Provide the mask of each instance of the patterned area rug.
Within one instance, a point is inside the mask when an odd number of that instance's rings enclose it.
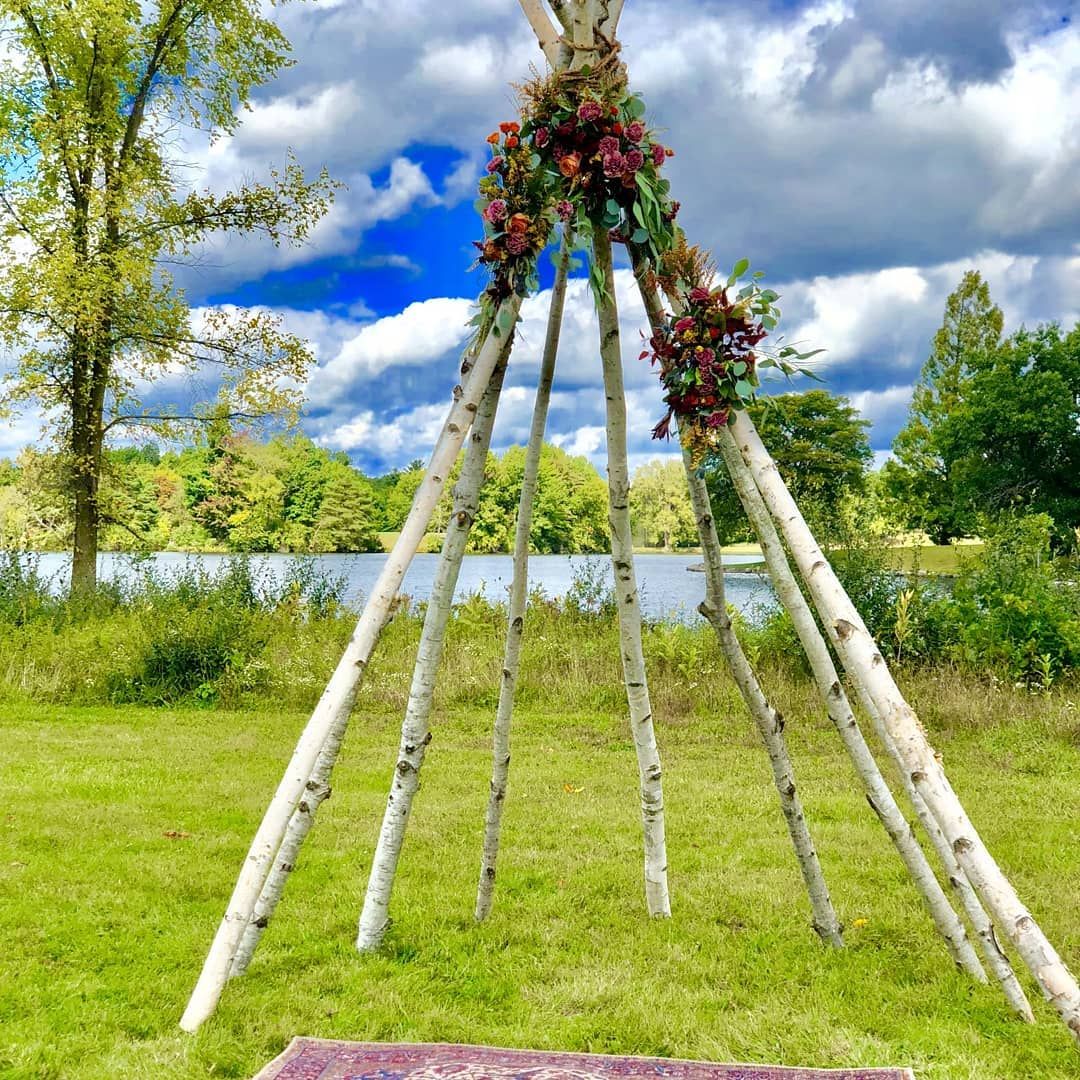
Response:
[[[388,1044],[343,1042],[296,1037],[285,1051],[258,1074],[255,1080],[606,1080],[610,1078],[666,1078],[670,1080],[914,1080],[913,1074],[904,1068],[828,1070],[750,1065],[726,1065],[664,1059],[501,1049],[445,1044]]]

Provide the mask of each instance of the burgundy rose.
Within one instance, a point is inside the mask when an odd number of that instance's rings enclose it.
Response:
[[[562,221],[567,222],[573,217],[574,211],[573,204],[567,200],[562,200],[557,203],[555,208],[557,214]]]
[[[608,135],[599,140],[597,147],[598,152],[605,157],[609,155],[620,151],[620,143],[619,139],[612,135]]]
[[[630,142],[635,143],[641,142],[645,134],[645,128],[643,123],[639,120],[635,120],[626,126],[624,133],[626,137]]]
[[[695,320],[691,317],[687,316],[682,318],[675,323],[674,330],[677,333],[682,333],[695,327]]]
[[[699,303],[708,301],[711,295],[710,291],[706,288],[699,286],[692,289],[689,294],[689,299],[693,302]]]
[[[506,238],[506,249],[512,255],[521,255],[527,250],[528,244],[526,237],[522,234],[518,233],[511,233]]]
[[[606,155],[603,159],[603,167],[604,175],[609,178],[616,178],[621,176],[626,167],[626,161],[622,154],[616,153]]]
[[[645,160],[644,155],[640,149],[635,148],[628,151],[625,156],[625,160],[626,168],[632,172],[636,172],[644,166]]]
[[[663,146],[659,144],[652,144],[650,147],[650,153],[655,166],[659,167],[664,164],[665,156],[665,151]]]
[[[497,171],[502,167],[504,160],[502,156],[494,156],[488,163],[486,167],[488,173],[493,173]]]
[[[534,133],[534,143],[537,148],[542,148],[548,143],[550,134],[548,128],[544,127],[539,127]]]
[[[493,224],[502,221],[507,216],[507,205],[505,201],[501,199],[496,199],[487,205],[483,212],[483,216],[485,220]]]
[[[570,119],[559,124],[556,128],[556,134],[564,139],[572,134],[575,129],[575,124]]]
[[[603,116],[603,108],[598,102],[592,101],[587,101],[580,105],[577,112],[578,118],[583,122],[594,122]]]

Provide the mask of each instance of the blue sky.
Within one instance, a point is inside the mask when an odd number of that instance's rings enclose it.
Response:
[[[620,33],[633,86],[645,95],[651,121],[678,152],[668,168],[686,232],[725,265],[747,256],[781,294],[786,336],[824,349],[819,372],[830,390],[848,395],[871,422],[873,447],[884,454],[901,423],[946,296],[969,266],[983,270],[1009,329],[1051,319],[1073,324],[1080,316],[1080,37],[1073,0],[1048,4],[982,0],[823,0],[815,3],[711,0],[627,0]],[[325,166],[348,186],[303,249],[275,249],[257,240],[216,240],[176,274],[193,305],[268,306],[313,344],[319,363],[308,384],[307,433],[371,471],[385,470],[426,455],[442,420],[480,275],[468,272],[478,228],[471,205],[490,129],[515,113],[509,84],[523,80],[542,57],[514,0],[318,0],[274,9],[295,50],[295,65],[257,95],[235,139],[183,147],[193,175],[216,190],[281,165],[290,147],[311,172]],[[603,399],[591,301],[582,280],[571,289],[550,429],[553,440],[603,466]],[[619,281],[633,464],[673,450],[648,438],[662,411],[656,377],[637,357],[643,317],[625,271]],[[543,294],[528,303],[495,436],[497,450],[525,437],[547,305]],[[35,417],[27,417],[0,439],[0,453],[10,453],[36,437]]]

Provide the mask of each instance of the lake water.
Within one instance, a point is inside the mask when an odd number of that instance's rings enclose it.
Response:
[[[648,619],[668,618],[689,621],[699,618],[695,609],[704,597],[705,574],[688,569],[701,563],[701,556],[644,554],[635,557],[643,612]],[[610,560],[606,555],[575,556],[533,555],[529,562],[530,585],[553,599],[565,596],[577,574],[601,573],[609,586],[612,582]],[[464,557],[455,598],[461,599],[479,591],[492,600],[505,600],[512,580],[512,558],[507,555],[472,555]],[[369,593],[387,556],[380,554],[310,556],[321,570],[346,580],[346,600],[354,604]],[[771,587],[761,574],[726,574],[727,600],[751,618],[776,604]],[[400,591],[416,599],[425,599],[430,591],[439,557],[434,554],[416,555]],[[201,565],[211,572],[219,569],[230,556],[164,552],[148,557],[164,575],[190,564]],[[63,588],[69,572],[70,557],[57,553],[38,555],[40,571]],[[131,557],[105,553],[99,557],[99,572],[103,579],[122,578],[132,573]],[[298,557],[286,555],[252,555],[253,563],[278,580]],[[731,566],[758,561],[756,556],[725,556],[725,564]]]

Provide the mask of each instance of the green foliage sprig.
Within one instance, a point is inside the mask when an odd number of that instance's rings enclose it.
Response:
[[[795,365],[823,350],[801,353],[792,345],[767,346],[764,342],[779,322],[778,294],[760,285],[761,271],[755,271],[748,283],[736,288],[750,269],[749,260],[740,260],[722,285],[710,289],[709,283],[697,283],[676,293],[681,311],[669,316],[665,325],[654,332],[641,355],[659,366],[668,412],[652,431],[655,439],[670,437],[673,417],[678,419],[681,436],[696,462],[715,447],[716,433],[731,422],[735,411],[747,408],[760,385],[759,370],[774,366],[790,377],[798,371],[813,376],[809,369]]]

